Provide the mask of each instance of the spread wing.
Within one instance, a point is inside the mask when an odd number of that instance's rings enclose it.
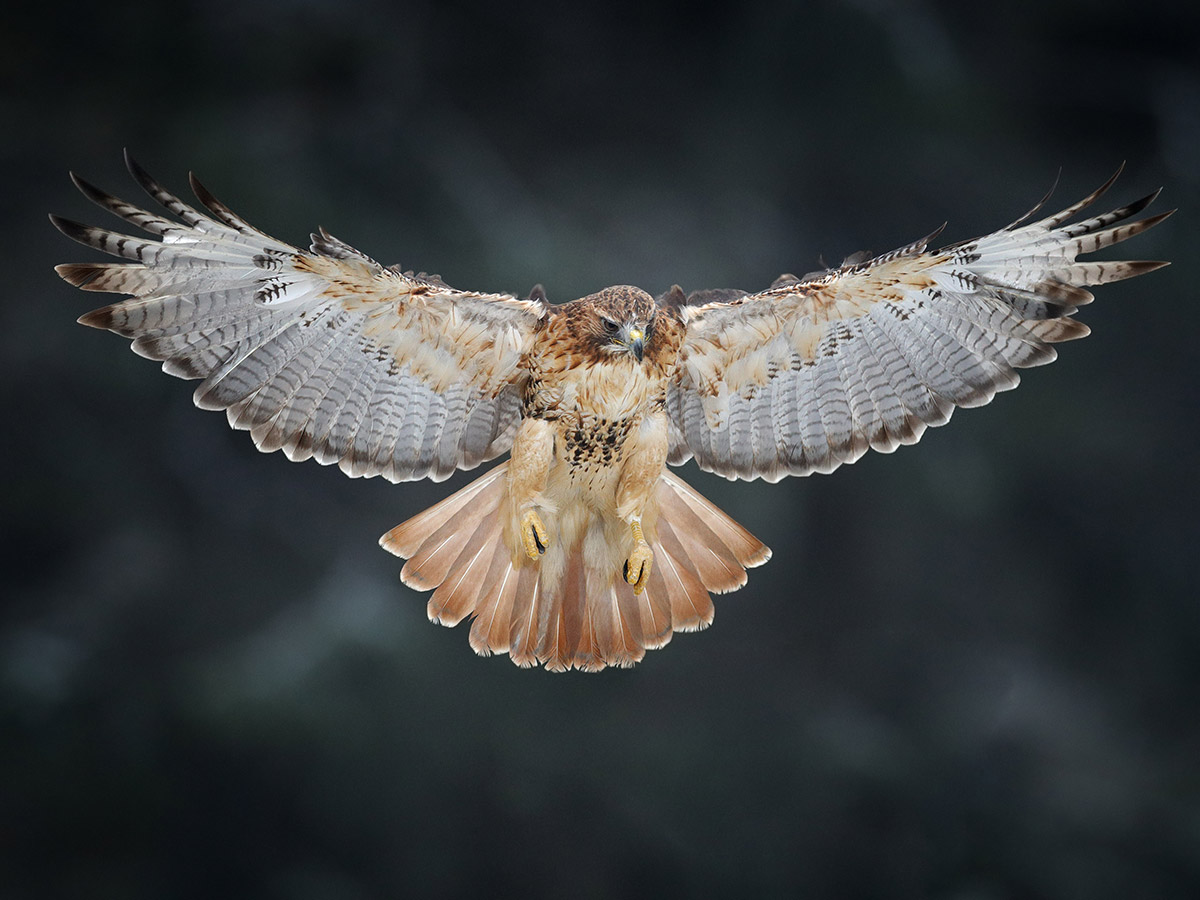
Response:
[[[786,475],[829,471],[858,459],[870,447],[885,453],[918,440],[926,427],[945,423],[956,406],[980,406],[1019,383],[1017,369],[1048,363],[1057,357],[1053,344],[1086,336],[1089,329],[1071,316],[1094,297],[1084,287],[1132,277],[1167,264],[1147,261],[1076,262],[1077,255],[1097,251],[1147,230],[1170,213],[1116,225],[1144,210],[1158,192],[1119,210],[1066,224],[1110,188],[1116,175],[1097,191],[1056,215],[1026,224],[1042,204],[1010,226],[988,236],[930,252],[926,247],[935,234],[883,256],[798,279],[786,275],[766,291],[746,295],[706,292],[680,310],[686,330],[676,377],[668,391],[667,410],[673,425],[672,464],[694,457],[701,468],[732,478],[777,480]]]
[[[56,267],[62,278],[85,290],[130,294],[133,298],[90,312],[79,321],[132,338],[135,353],[162,361],[164,371],[182,378],[203,379],[193,397],[200,408],[225,409],[231,426],[248,431],[263,451],[283,450],[290,459],[337,463],[350,476],[382,475],[391,481],[448,477],[457,467],[470,468],[507,450],[519,418],[523,355],[545,310],[544,304],[507,295],[456,291],[435,276],[415,275],[384,267],[321,230],[307,253],[258,231],[221,204],[193,178],[192,187],[204,208],[202,213],[170,194],[127,157],[130,173],[174,218],[157,215],[107,194],[72,176],[86,197],[158,240],[133,237],[52,217],[53,223],[71,239],[133,262],[69,264]]]

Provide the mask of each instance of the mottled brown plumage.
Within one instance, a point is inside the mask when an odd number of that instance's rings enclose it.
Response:
[[[402,579],[416,589],[431,590],[429,617],[448,626],[472,617],[469,642],[478,654],[507,653],[518,665],[590,670],[631,665],[679,631],[702,629],[713,620],[711,593],[735,590],[770,553],[764,545],[664,468],[688,460],[731,478],[777,478],[832,470],[873,448],[887,453],[948,419],[955,406],[979,406],[1018,383],[1017,369],[1050,362],[1056,344],[1088,333],[1072,315],[1093,296],[1084,288],[1148,272],[1164,262],[1076,262],[1076,257],[1125,240],[1160,222],[1166,214],[1129,222],[1155,195],[1110,213],[1067,224],[1113,183],[1055,215],[1028,223],[1035,211],[992,235],[928,252],[929,237],[874,259],[849,258],[841,267],[799,278],[783,275],[764,291],[709,290],[687,296],[676,286],[657,301],[636,287],[614,286],[566,305],[550,306],[539,288],[528,298],[455,290],[439,277],[386,268],[321,230],[306,253],[256,230],[192,180],[204,213],[181,202],[129,160],[133,176],[173,217],[148,212],[75,179],[85,196],[157,240],[140,239],[52,217],[65,235],[130,262],[59,265],[60,276],[82,289],[130,294],[132,298],[87,314],[80,321],[133,338],[133,349],[179,377],[203,379],[194,397],[200,407],[225,410],[232,426],[249,430],[259,448],[339,466],[350,475],[440,479],[510,451],[510,460],[383,536],[383,547],[406,559]]]

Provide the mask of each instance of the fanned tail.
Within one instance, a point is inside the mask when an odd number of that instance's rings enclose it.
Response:
[[[494,585],[487,576],[494,575],[504,578],[511,566],[502,542],[499,506],[504,491],[507,463],[503,463],[440,502],[392,529],[380,539],[381,547],[408,561],[401,571],[402,582],[417,590],[435,591],[428,604],[428,615],[432,621],[452,627],[474,612],[481,601],[491,594],[484,587]]]
[[[641,660],[647,650],[665,647],[675,632],[702,630],[713,621],[714,607],[710,594],[732,591],[747,583],[746,569],[765,563],[771,551],[731,518],[672,473],[664,472],[657,487],[657,517],[645,532],[655,556],[650,579],[640,596],[621,578],[621,570],[627,526],[592,515],[567,547],[554,541],[540,562],[531,562],[505,544],[502,514],[507,464],[502,464],[446,499],[386,533],[380,543],[385,549],[408,560],[400,575],[406,584],[420,590],[434,590],[427,607],[430,620],[451,627],[472,616],[469,641],[477,654],[507,653],[522,668],[540,664],[552,671],[597,671],[611,666],[628,668]]]

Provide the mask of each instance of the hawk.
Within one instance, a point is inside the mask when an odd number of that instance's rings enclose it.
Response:
[[[407,560],[400,577],[415,589],[430,591],[429,618],[450,627],[472,616],[469,644],[480,655],[507,653],[516,665],[587,671],[631,666],[679,632],[703,629],[714,619],[711,594],[736,590],[771,553],[765,545],[666,468],[689,460],[733,480],[831,472],[872,449],[888,453],[948,420],[955,407],[981,406],[1018,383],[1018,369],[1052,362],[1056,344],[1089,334],[1073,314],[1094,296],[1085,288],[1148,273],[1166,262],[1076,260],[1148,230],[1170,213],[1135,219],[1158,192],[1111,212],[1076,220],[1117,178],[1057,214],[1033,220],[1049,195],[1020,220],[990,235],[930,251],[937,232],[886,254],[800,277],[784,275],[762,291],[710,290],[686,294],[676,285],[658,299],[633,286],[614,286],[562,305],[550,305],[539,285],[528,298],[454,289],[437,276],[383,266],[320,228],[305,251],[269,236],[242,220],[191,176],[200,210],[168,192],[126,155],[130,175],[171,215],[147,211],[71,176],[84,196],[152,237],[135,237],[51,216],[65,236],[128,261],[59,265],[57,274],[79,289],[131,295],[78,320],[132,339],[132,349],[177,377],[202,380],[193,397],[199,408],[225,411],[233,428],[248,430],[259,449],[338,466],[349,476],[439,480],[507,453],[508,461],[382,536],[382,547]]]

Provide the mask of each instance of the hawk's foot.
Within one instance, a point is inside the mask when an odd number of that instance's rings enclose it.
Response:
[[[624,579],[632,586],[635,595],[641,595],[650,577],[653,561],[653,552],[645,540],[639,519],[634,519],[631,524],[635,545],[624,565],[623,572]]]
[[[549,539],[547,531],[536,511],[529,509],[522,514],[520,522],[520,533],[526,555],[532,560],[538,560],[540,556],[544,554],[549,544]]]

